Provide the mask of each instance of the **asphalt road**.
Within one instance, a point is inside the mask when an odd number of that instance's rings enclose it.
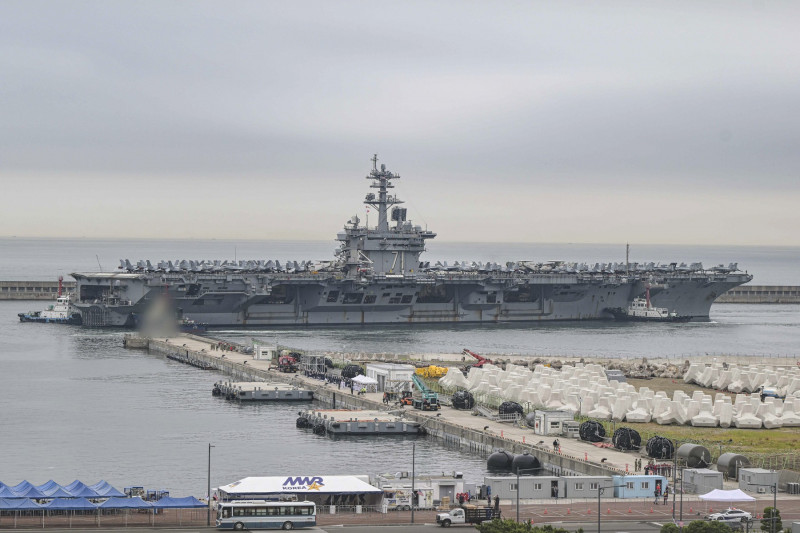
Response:
[[[445,529],[433,524],[421,524],[419,525],[387,526],[340,526],[332,527],[328,526],[317,528],[328,533],[363,533],[378,530],[394,533],[430,533]],[[658,522],[607,521],[601,521],[601,531],[605,533],[657,533],[664,523]],[[564,527],[569,531],[576,531],[582,527],[586,533],[597,531],[597,521],[582,523],[571,522],[563,525],[557,522],[550,522],[549,525]],[[453,526],[447,531],[476,531],[470,526]]]
[[[417,525],[372,525],[350,526],[325,526],[310,530],[328,533],[367,533],[373,531],[384,531],[390,533],[431,533],[445,530],[435,524],[419,524]],[[644,523],[628,521],[603,521],[601,532],[608,533],[658,533],[662,523],[648,522]],[[140,527],[128,528],[103,528],[87,530],[93,533],[119,533],[123,531],[132,531],[138,533],[193,533],[219,531],[214,528],[144,528]],[[563,526],[555,521],[551,525],[564,527],[569,531],[575,531],[579,528],[583,528],[586,533],[596,532],[597,522],[580,523],[572,522]],[[41,530],[50,533],[76,533],[76,529],[48,528]],[[453,526],[447,531],[476,531],[472,526]]]

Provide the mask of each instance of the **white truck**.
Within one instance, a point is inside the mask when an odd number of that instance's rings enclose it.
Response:
[[[449,527],[454,524],[476,524],[486,521],[490,521],[496,518],[500,518],[500,511],[490,507],[468,506],[455,508],[446,513],[438,513],[436,517],[436,523],[443,527]]]

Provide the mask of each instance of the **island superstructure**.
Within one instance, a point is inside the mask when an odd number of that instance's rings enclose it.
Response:
[[[610,309],[626,307],[649,288],[651,303],[696,320],[708,319],[712,302],[727,290],[752,280],[752,275],[739,271],[736,264],[705,269],[700,263],[686,264],[597,263],[593,265],[564,262],[511,261],[503,264],[471,262],[433,264],[420,260],[427,241],[437,235],[407,220],[407,211],[392,190],[399,175],[389,171],[374,158],[372,170],[367,177],[374,192],[367,194],[363,203],[378,212],[378,223],[372,228],[353,215],[336,238],[341,243],[332,261],[239,260],[163,260],[158,262],[122,260],[117,272],[72,273],[77,282],[74,306],[81,314],[84,326],[134,327],[154,300],[167,298],[182,316],[212,326],[362,325],[440,323],[496,323],[612,319]]]

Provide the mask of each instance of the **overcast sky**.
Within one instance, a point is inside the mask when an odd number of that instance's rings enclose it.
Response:
[[[332,239],[348,217],[362,213],[372,153],[401,177],[397,189],[415,223],[426,224],[445,241],[749,244],[800,245],[800,2],[335,2],[70,1],[50,2],[4,0],[0,5],[0,176],[1,187],[0,236],[45,236],[288,239]]]

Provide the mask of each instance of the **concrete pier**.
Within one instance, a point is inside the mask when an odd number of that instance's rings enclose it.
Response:
[[[243,401],[313,401],[313,391],[284,383],[258,381],[248,382],[217,381],[212,390],[213,395],[222,397],[228,400]]]
[[[561,451],[552,451],[551,438],[538,436],[529,428],[473,416],[471,411],[462,411],[445,406],[438,412],[425,412],[406,407],[401,415],[406,422],[417,422],[430,435],[440,439],[448,445],[487,456],[493,451],[500,448],[516,454],[526,451],[536,456],[545,467],[560,475],[616,475],[633,471],[633,463],[638,454],[597,447],[589,443],[561,438]],[[360,409],[386,412],[390,409],[382,403],[382,392],[357,395],[300,375],[286,374],[270,368],[270,361],[253,359],[253,356],[236,351],[216,351],[217,340],[189,334],[184,334],[173,338],[145,338],[127,334],[125,341],[126,347],[147,349],[151,352],[166,355],[175,354],[203,361],[235,380],[248,381],[277,381],[294,384],[313,391],[315,399],[341,409]]]

